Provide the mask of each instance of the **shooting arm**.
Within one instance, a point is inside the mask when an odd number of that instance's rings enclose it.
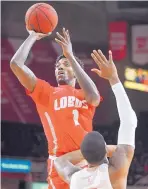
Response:
[[[34,90],[36,83],[36,77],[32,71],[26,66],[24,64],[27,58],[31,48],[35,42],[36,41],[36,37],[33,33],[28,36],[28,37],[20,47],[17,51],[12,58],[10,62],[10,67],[13,72],[16,76],[22,85],[26,88],[31,92]]]

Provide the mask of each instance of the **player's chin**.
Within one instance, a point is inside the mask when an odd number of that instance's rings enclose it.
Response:
[[[58,78],[57,77],[57,81],[59,85],[66,85],[67,83],[65,79],[66,78],[60,78],[62,77]]]

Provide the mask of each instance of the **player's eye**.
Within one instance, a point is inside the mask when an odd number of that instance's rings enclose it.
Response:
[[[67,67],[69,67],[69,63],[67,62],[66,62],[63,64]]]
[[[56,63],[55,68],[58,68],[59,66],[59,64],[57,64]]]

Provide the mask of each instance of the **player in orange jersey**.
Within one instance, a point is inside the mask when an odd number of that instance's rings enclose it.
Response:
[[[16,76],[20,82],[26,89],[28,95],[32,98],[36,105],[37,110],[41,120],[48,143],[48,150],[49,154],[48,165],[48,175],[49,189],[65,189],[69,186],[61,180],[58,175],[54,167],[53,162],[55,158],[64,154],[75,150],[80,149],[80,145],[84,137],[88,132],[92,130],[92,120],[95,111],[95,107],[99,105],[100,101],[100,96],[96,87],[94,83],[82,68],[79,59],[74,56],[70,39],[69,32],[63,28],[63,36],[57,33],[57,37],[56,42],[61,46],[63,51],[63,55],[58,58],[56,62],[55,70],[55,74],[58,85],[58,87],[54,87],[45,81],[40,79],[36,77],[32,71],[24,64],[26,60],[30,50],[33,44],[38,40],[42,38],[48,36],[44,34],[36,33],[33,30],[28,37],[20,47],[15,54],[10,62],[10,66],[13,72]],[[77,80],[81,88],[80,90],[74,88]]]

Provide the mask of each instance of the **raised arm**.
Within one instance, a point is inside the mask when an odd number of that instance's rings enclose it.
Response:
[[[96,72],[99,76],[108,80],[110,84],[116,99],[117,107],[120,119],[120,126],[118,134],[118,144],[116,150],[113,155],[111,159],[111,164],[115,169],[117,171],[124,175],[125,173],[127,177],[127,173],[132,159],[133,157],[135,145],[135,130],[137,126],[137,119],[136,115],[131,106],[130,102],[122,84],[121,83],[118,77],[117,71],[112,59],[112,54],[113,53],[109,52],[109,60],[107,60],[100,50],[99,51],[95,51],[92,53],[92,57],[97,64],[99,66],[100,70],[94,69],[92,71]]]
[[[65,31],[65,27],[63,30],[63,36],[58,33],[57,34],[57,35],[59,39],[55,39],[58,44],[62,47],[64,56],[68,59],[71,64],[71,65],[73,69],[78,82],[80,86],[83,90],[85,95],[85,98],[88,103],[93,105],[94,106],[98,106],[100,102],[100,96],[97,89],[95,84],[94,83],[91,79],[81,67],[75,58],[73,54],[72,46],[69,33],[67,29],[67,31]]]
[[[31,92],[34,90],[36,83],[37,79],[33,72],[25,65],[24,65],[28,56],[29,52],[30,52],[31,48],[36,41],[42,38],[47,36],[48,35],[36,33],[32,31],[28,37],[16,52],[12,58],[10,62],[10,67],[13,72],[16,76],[22,85]]]
[[[131,106],[130,102],[122,84],[120,83],[122,82],[113,83],[116,81],[110,81],[111,86],[116,99],[117,107],[119,115],[120,121],[120,125],[118,133],[118,137],[117,148],[110,161],[112,168],[110,172],[120,174],[120,178],[126,178],[128,174],[129,168],[134,154],[135,144],[135,132],[137,125],[137,118],[135,113]],[[117,183],[119,181],[116,181],[116,185]],[[110,174],[113,175],[115,174]]]

